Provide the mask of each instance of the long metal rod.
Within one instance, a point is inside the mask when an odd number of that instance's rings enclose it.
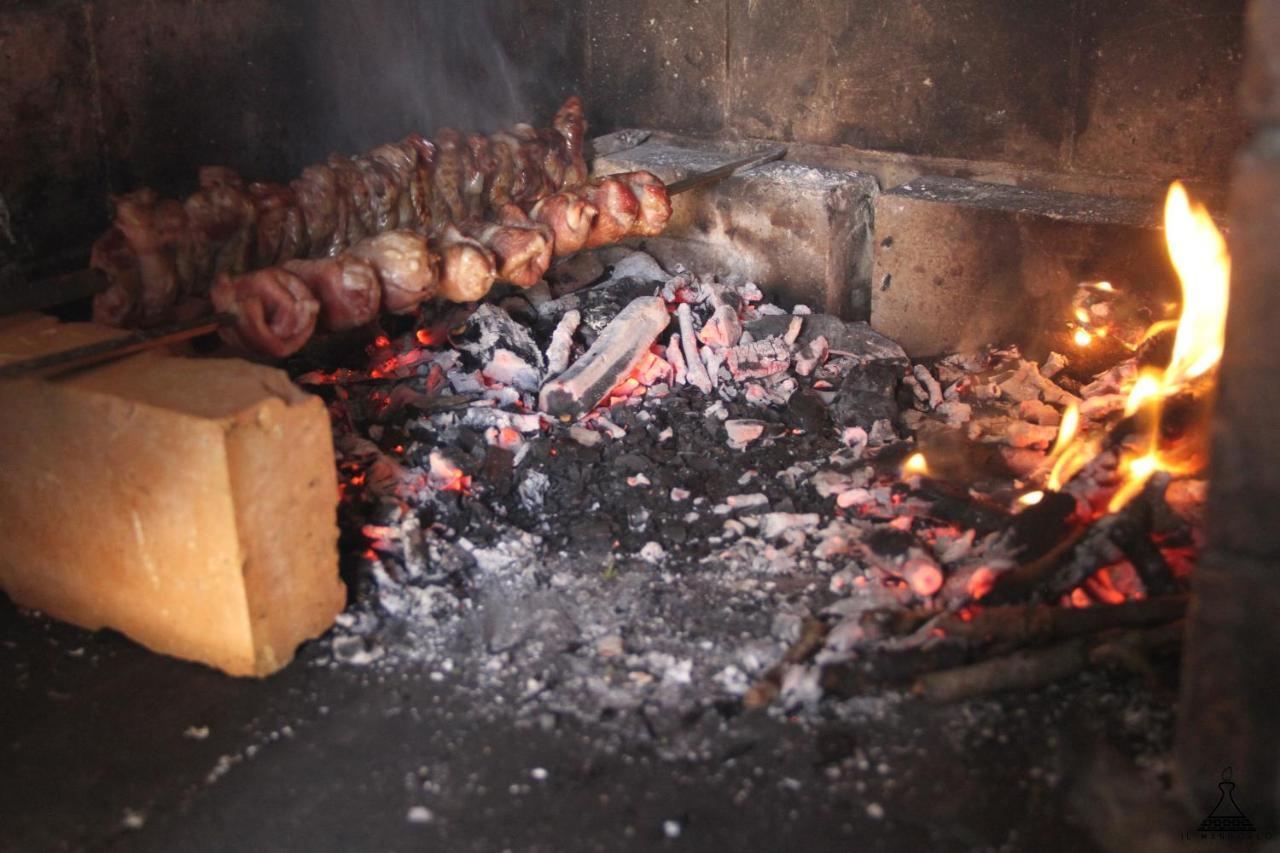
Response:
[[[0,366],[0,380],[32,375],[49,378],[74,370],[111,361],[137,353],[209,334],[234,323],[235,316],[228,313],[220,313],[124,336]]]
[[[674,196],[708,184],[717,182],[738,173],[782,158],[788,151],[784,145],[767,152],[732,162],[708,171],[696,173],[667,185],[669,195]]]

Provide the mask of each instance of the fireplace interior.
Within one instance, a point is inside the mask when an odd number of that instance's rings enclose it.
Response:
[[[1276,324],[1280,322],[1280,1],[953,0],[346,2],[30,0],[0,9],[0,16],[0,684],[4,849],[767,849],[1180,850],[1270,841],[1280,803],[1276,689],[1280,481]]]

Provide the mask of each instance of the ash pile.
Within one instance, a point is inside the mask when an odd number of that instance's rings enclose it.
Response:
[[[330,402],[344,492],[344,535],[355,593],[321,665],[423,669],[435,680],[456,679],[528,715],[569,714],[648,731],[767,706],[775,713],[804,714],[841,702],[946,701],[1041,684],[1099,665],[1142,667],[1144,658],[1177,643],[1187,573],[1198,548],[1204,481],[1160,473],[1132,487],[1121,460],[1140,436],[1124,397],[1146,354],[1129,354],[1100,374],[1079,376],[1065,356],[1028,361],[1015,350],[992,348],[914,364],[899,346],[862,323],[770,304],[754,283],[664,270],[645,253],[610,249],[576,256],[537,287],[419,319],[412,328],[389,329],[345,369],[294,371]]]

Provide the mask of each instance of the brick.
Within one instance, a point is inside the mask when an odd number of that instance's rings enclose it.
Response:
[[[267,675],[288,663],[299,643],[326,631],[346,600],[337,565],[337,483],[328,418],[322,401],[299,390],[278,370],[238,360],[176,358],[151,352],[51,381],[27,378],[0,381],[0,539],[0,585],[15,602],[91,629],[110,626],[153,650],[217,667],[233,675]],[[4,361],[28,357],[120,334],[91,324],[57,325],[51,318],[24,321],[6,320],[0,330]]]
[[[666,265],[681,263],[696,271],[734,273],[754,281],[785,300],[850,319],[865,319],[868,312],[871,206],[879,187],[873,178],[864,174],[806,166],[788,162],[773,162],[710,186],[675,197],[672,220],[662,236],[644,241],[644,247]],[[656,140],[596,161],[598,173],[646,168],[668,181],[715,167],[743,155],[741,150],[687,147]]]
[[[1274,380],[1280,355],[1280,245],[1275,236],[1280,233],[1280,130],[1262,131],[1241,157],[1233,190],[1231,299],[1215,416],[1212,471],[1208,511],[1209,546],[1228,552],[1280,561],[1280,465],[1266,463],[1275,458],[1280,434],[1280,384]]]
[[[1082,0],[1080,23],[1080,85],[1076,135],[1070,169],[1087,172],[1149,174],[1167,178],[1204,178],[1225,182],[1236,152],[1247,137],[1247,127],[1237,108],[1242,69],[1244,0]]]
[[[928,176],[883,193],[876,199],[874,261],[871,284],[871,323],[876,330],[900,342],[911,356],[933,355],[989,343],[1017,343],[1031,352],[1067,346],[1066,329],[1072,295],[1080,281],[1109,280],[1118,288],[1139,290],[1160,298],[1177,298],[1179,292],[1160,231],[1156,228],[1158,205],[1115,199],[1106,199]]]

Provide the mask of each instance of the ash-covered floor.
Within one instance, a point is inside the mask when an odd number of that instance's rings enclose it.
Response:
[[[709,849],[904,850],[1104,850],[1097,837],[1123,840],[1112,796],[1150,838],[1160,834],[1143,792],[1166,772],[1174,699],[1166,665],[1151,682],[1106,672],[1087,673],[1042,690],[938,707],[888,697],[824,703],[820,713],[796,716],[715,706],[669,716],[636,708],[593,723],[551,709],[525,714],[526,692],[469,668],[482,653],[457,648],[452,672],[408,660],[379,669],[327,665],[325,643],[308,645],[295,665],[267,682],[239,680],[143,651],[113,634],[92,635],[24,614],[0,604],[0,732],[5,784],[0,806],[5,850],[540,850]],[[1133,778],[1098,767],[1144,768]]]

